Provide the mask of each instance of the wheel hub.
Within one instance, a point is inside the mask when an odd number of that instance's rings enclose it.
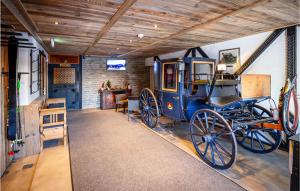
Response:
[[[213,136],[211,135],[206,135],[202,137],[202,141],[205,142],[209,143],[210,142],[213,140]]]
[[[151,108],[150,107],[146,105],[146,106],[143,107],[144,110],[147,111]]]

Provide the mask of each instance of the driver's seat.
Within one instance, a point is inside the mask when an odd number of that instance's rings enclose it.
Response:
[[[231,95],[229,96],[213,97],[210,98],[209,102],[212,106],[217,107],[221,107],[219,108],[227,107],[238,103],[242,100],[241,99],[239,96],[235,95]]]

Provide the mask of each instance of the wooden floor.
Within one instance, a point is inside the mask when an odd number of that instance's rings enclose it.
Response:
[[[238,146],[238,152],[237,159],[234,165],[230,169],[226,170],[221,170],[217,172],[219,172],[241,186],[247,190],[252,191],[271,191],[285,191],[289,190],[289,181],[288,158],[288,153],[283,151],[279,150],[266,154],[256,154],[248,151]],[[156,133],[163,138],[188,153],[192,156],[201,161],[198,156],[190,140],[188,128],[185,123],[171,124],[172,121],[164,117],[161,116],[159,126],[151,130]],[[138,119],[133,121],[139,121]]]
[[[15,162],[11,164],[4,175],[1,179],[1,191],[51,191],[61,191],[59,190],[67,191],[71,191],[72,187],[69,154],[68,147],[62,146],[58,146],[44,149],[42,153],[39,155],[32,156],[16,160]]]

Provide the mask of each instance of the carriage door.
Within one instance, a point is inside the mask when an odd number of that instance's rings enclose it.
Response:
[[[58,98],[65,97],[66,99],[66,103],[67,109],[79,109],[80,107],[80,71],[79,64],[70,64],[65,66],[60,64],[49,64],[49,98]]]
[[[178,72],[176,68],[176,66],[177,62],[165,62],[167,63],[162,63],[162,79],[161,77],[162,83],[162,90],[161,94],[162,106],[163,114],[171,118],[176,119],[180,119],[180,113],[181,113],[180,109],[180,105],[178,91]]]

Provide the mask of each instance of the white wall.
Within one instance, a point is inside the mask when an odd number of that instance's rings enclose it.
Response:
[[[20,97],[20,105],[22,106],[30,104],[30,103],[38,97],[39,97],[39,91],[33,94],[30,93],[30,74],[25,74],[21,76],[21,80]],[[30,49],[28,48],[18,48],[17,70],[17,72],[25,72],[30,73],[30,64],[31,60],[30,55]],[[30,42],[34,44],[33,46],[40,50],[44,50],[42,46],[31,36],[28,37],[29,41]],[[22,38],[26,38],[28,36],[27,33],[22,33],[24,37]],[[48,55],[46,51],[44,51],[47,57],[48,59]]]

